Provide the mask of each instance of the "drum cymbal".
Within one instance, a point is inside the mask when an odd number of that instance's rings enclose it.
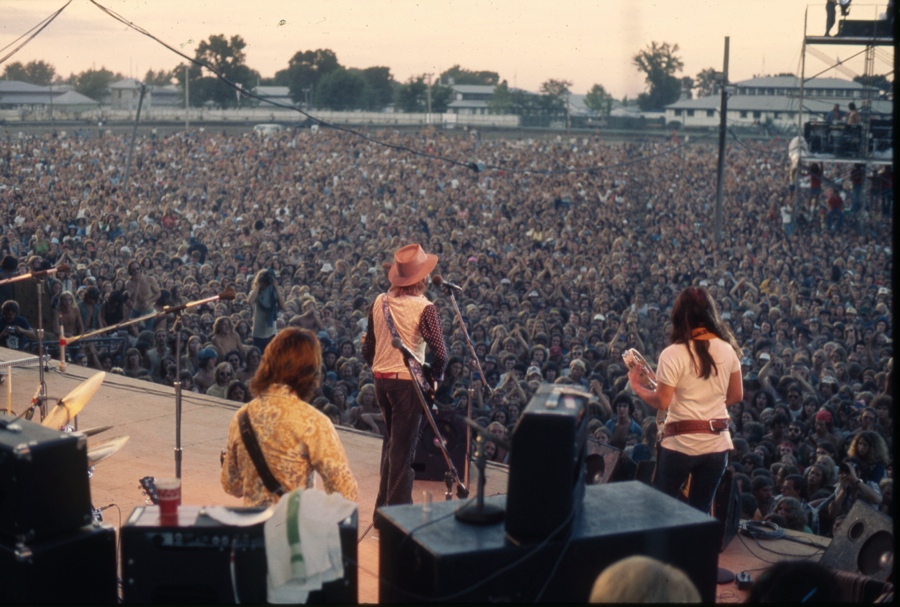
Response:
[[[100,443],[93,447],[89,447],[87,453],[89,466],[94,466],[119,451],[129,439],[127,435],[107,440]]]
[[[106,372],[99,372],[79,385],[57,403],[48,413],[40,425],[56,429],[60,429],[71,421],[85,406],[99,388],[105,377]]]
[[[77,431],[81,433],[88,437],[93,436],[106,431],[112,428],[113,426],[109,425],[107,426],[103,426],[85,429]]]

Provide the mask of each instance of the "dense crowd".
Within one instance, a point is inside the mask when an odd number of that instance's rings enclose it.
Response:
[[[840,194],[848,222],[819,221],[828,210],[807,184],[799,189],[796,221],[783,221],[779,210],[795,206],[785,141],[736,141],[727,147],[721,243],[715,235],[716,148],[708,143],[637,142],[610,144],[596,137],[490,139],[468,132],[373,133],[392,148],[342,132],[305,130],[263,137],[199,132],[139,137],[126,183],[130,137],[111,134],[19,135],[0,141],[0,201],[3,209],[0,278],[53,267],[39,295],[31,279],[0,286],[0,298],[20,304],[3,308],[0,345],[33,351],[41,295],[46,347],[56,354],[61,331],[67,339],[90,333],[66,349],[72,362],[170,385],[178,378],[174,324],[180,316],[182,388],[246,402],[261,350],[253,344],[253,307],[248,298],[259,272],[269,269],[285,302],[275,325],[306,327],[318,333],[324,349],[324,383],[313,403],[337,423],[379,433],[381,420],[360,346],[370,304],[387,286],[383,265],[401,245],[416,241],[440,257],[438,273],[463,288],[456,298],[490,391],[475,372],[452,306],[441,289],[432,286],[452,359],[436,398],[442,408],[465,409],[471,396],[476,417],[498,435],[506,435],[542,381],[579,384],[591,391],[592,439],[624,450],[636,460],[652,458],[656,429],[649,409],[629,392],[621,352],[636,347],[652,364],[668,340],[668,314],[677,292],[691,284],[708,288],[743,349],[745,400],[732,408],[735,449],[732,465],[742,489],[746,514],[828,534],[857,498],[890,512],[892,495],[892,249],[892,189],[883,170],[860,193],[847,165],[827,165],[821,177]],[[491,446],[491,458],[503,462],[507,455]],[[109,329],[140,315],[144,322]],[[215,298],[233,286],[235,299]]]

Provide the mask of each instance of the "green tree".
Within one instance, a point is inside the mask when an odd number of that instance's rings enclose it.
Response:
[[[165,86],[171,84],[175,79],[174,70],[167,70],[161,69],[157,72],[156,72],[150,68],[145,75],[143,81],[144,84],[155,86]]]
[[[0,78],[7,80],[16,80],[38,85],[46,86],[52,83],[56,77],[56,72],[53,66],[43,61],[36,60],[25,64],[18,62],[7,64]]]
[[[389,68],[381,66],[371,66],[360,71],[360,75],[365,82],[364,101],[362,107],[372,110],[381,110],[391,103],[394,97],[394,91],[396,84]]]
[[[339,68],[332,71],[321,78],[316,89],[315,102],[317,107],[338,111],[343,111],[361,108],[364,102],[365,80],[357,73],[343,68]]]
[[[612,104],[614,100],[613,96],[607,92],[603,86],[599,84],[595,84],[586,95],[584,101],[585,105],[591,110],[602,115],[609,115],[612,109]]]
[[[639,107],[644,110],[660,110],[680,97],[681,82],[675,77],[675,73],[683,69],[683,62],[675,54],[679,49],[677,44],[671,45],[667,43],[658,44],[655,40],[645,49],[637,53],[633,58],[633,62],[639,71],[644,72],[649,91],[638,96]]]
[[[559,80],[551,79],[544,82],[540,87],[541,97],[541,101],[545,112],[549,114],[564,114],[566,110],[566,105],[572,82],[567,80]]]
[[[73,77],[75,89],[78,92],[98,102],[105,96],[109,87],[113,82],[122,78],[121,74],[116,74],[104,68],[97,70],[87,70]]]
[[[289,61],[287,70],[277,72],[275,78],[280,85],[289,87],[291,97],[295,103],[305,102],[307,95],[306,89],[310,90],[315,99],[317,85],[324,76],[342,67],[338,61],[336,54],[328,49],[318,49],[314,51],[297,52]]]
[[[721,73],[717,72],[714,68],[710,67],[702,70],[697,74],[695,81],[695,86],[698,98],[710,96],[717,94],[720,87]]]
[[[893,84],[887,75],[876,75],[869,76],[863,75],[854,76],[853,81],[868,87],[873,88],[887,95],[891,95],[892,96],[887,98],[892,98]]]
[[[481,71],[473,71],[462,68],[457,64],[440,74],[439,81],[450,84],[450,78],[457,85],[481,85],[496,86],[499,82],[499,74],[496,72],[483,70]]]
[[[246,43],[238,34],[228,39],[223,35],[212,35],[209,39],[201,42],[195,52],[195,60],[209,66],[215,73],[194,63],[189,67],[188,76],[190,80],[189,97],[190,104],[196,106],[210,102],[219,107],[233,107],[245,102],[239,102],[237,91],[215,74],[217,74],[248,91],[252,89],[260,75],[245,64],[246,57],[244,51]],[[175,70],[175,77],[183,88],[184,73],[183,65]]]
[[[425,75],[410,77],[405,84],[398,86],[395,101],[396,108],[403,112],[428,112],[428,86]],[[453,91],[451,87],[435,83],[431,88],[431,113],[444,113],[452,100]]]
[[[491,113],[500,114],[508,114],[513,112],[513,99],[511,91],[506,80],[504,80],[495,87],[492,96],[488,101],[488,108]]]
[[[690,77],[686,76],[679,79],[680,83],[681,91],[685,93],[688,99],[692,99],[693,95],[692,91],[694,87],[694,80]]]

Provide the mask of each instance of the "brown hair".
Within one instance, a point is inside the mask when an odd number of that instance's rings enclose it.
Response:
[[[277,333],[266,349],[256,373],[250,383],[250,390],[256,398],[274,384],[285,384],[301,399],[308,400],[321,382],[322,358],[321,346],[317,337],[310,330],[294,327],[287,327]]]
[[[389,294],[396,297],[403,296],[415,296],[422,295],[426,290],[426,282],[424,278],[418,282],[407,286],[390,286]]]

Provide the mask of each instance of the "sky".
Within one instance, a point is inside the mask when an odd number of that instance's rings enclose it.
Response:
[[[810,34],[824,34],[824,1],[812,5],[796,0],[205,0],[95,0],[191,57],[200,41],[216,34],[240,35],[246,43],[246,64],[266,78],[285,68],[295,52],[330,48],[344,67],[388,66],[398,82],[423,73],[437,75],[456,64],[466,69],[495,71],[511,85],[536,92],[547,79],[570,80],[572,93],[585,93],[596,83],[618,98],[633,98],[645,89],[644,76],[633,66],[632,57],[652,41],[676,44],[685,69],[677,76],[691,76],[708,67],[722,70],[725,36],[730,37],[729,80],[735,82],[761,74],[799,73],[805,18]],[[88,0],[75,0],[35,38],[6,61],[46,60],[62,76],[100,67],[141,79],[148,70],[172,69],[185,60],[166,48],[111,18]],[[0,0],[0,59],[14,49],[14,41],[65,4],[67,0]],[[851,18],[875,18],[879,9],[873,3],[851,7]],[[860,50],[855,47],[819,47],[829,58],[846,58]],[[831,67],[822,58],[807,56],[807,77]],[[879,55],[874,72],[887,73],[893,58]],[[863,74],[862,58],[846,63],[852,73]],[[853,75],[830,70],[822,75],[847,78]]]

